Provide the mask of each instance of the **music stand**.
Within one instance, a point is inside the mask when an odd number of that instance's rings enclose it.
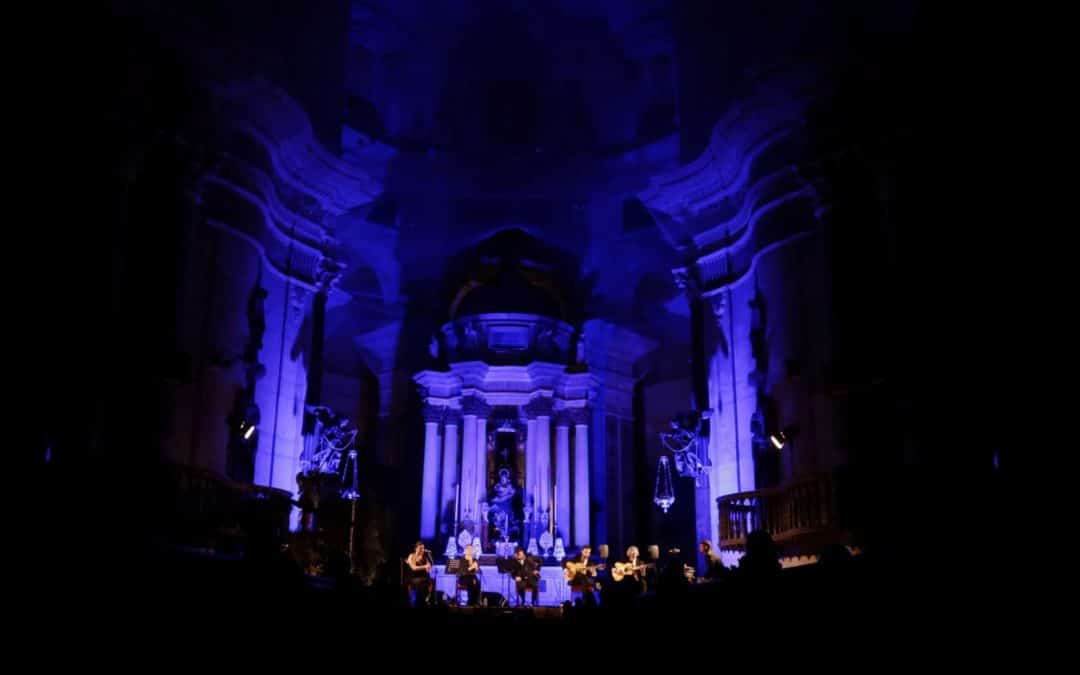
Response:
[[[512,585],[513,558],[505,557],[500,557],[496,559],[496,567],[498,572],[502,575],[503,583],[503,595],[507,598],[511,597],[510,589]]]

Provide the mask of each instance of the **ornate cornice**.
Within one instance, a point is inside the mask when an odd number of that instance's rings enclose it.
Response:
[[[773,165],[776,146],[788,140],[802,125],[809,98],[802,93],[806,86],[805,77],[797,75],[759,83],[753,95],[734,104],[713,128],[708,146],[698,158],[688,164],[653,178],[648,188],[639,194],[641,201],[654,213],[663,214],[672,223],[680,226],[693,225],[695,219],[711,211],[737,211],[740,199],[751,187],[755,175],[760,175],[759,159]],[[695,233],[691,229],[668,233],[675,240],[689,243]]]
[[[219,84],[212,88],[218,113],[225,119],[232,120],[232,125],[261,140],[272,157],[279,181],[311,197],[320,208],[337,216],[372,200],[383,190],[378,181],[327,152],[315,139],[307,115],[301,106],[284,91],[261,80],[245,80]]]
[[[569,363],[574,328],[570,324],[556,319],[530,314],[513,314],[491,313],[458,318],[442,326],[441,332],[447,358],[452,363],[481,361],[495,365],[524,364],[536,361],[563,364]]]
[[[207,223],[238,235],[252,242],[275,274],[311,289],[329,289],[345,267],[334,253],[339,245],[330,228],[338,215],[373,200],[381,188],[367,175],[328,154],[314,138],[305,111],[283,91],[260,81],[239,81],[207,86],[215,111],[215,145],[220,147],[199,181],[196,195]]]

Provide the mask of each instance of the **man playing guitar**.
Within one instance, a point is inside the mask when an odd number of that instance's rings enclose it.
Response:
[[[591,547],[583,546],[578,556],[564,563],[564,575],[574,593],[581,593],[584,601],[591,601],[598,604],[598,598],[596,597],[595,582],[596,570],[605,568],[603,564],[590,564]]]

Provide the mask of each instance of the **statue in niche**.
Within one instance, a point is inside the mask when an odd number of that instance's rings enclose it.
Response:
[[[585,332],[582,331],[577,342],[575,360],[576,365],[581,366],[585,366]]]
[[[489,525],[489,539],[506,540],[510,537],[515,524],[514,510],[514,502],[517,491],[510,479],[510,470],[503,466],[498,473],[499,480],[490,490],[485,519]]]
[[[508,510],[516,490],[510,481],[510,473],[508,469],[504,468],[499,470],[499,481],[493,487],[494,496],[491,501],[492,505],[503,505]]]

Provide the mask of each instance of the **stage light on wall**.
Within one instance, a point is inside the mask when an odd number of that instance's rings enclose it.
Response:
[[[769,436],[770,441],[777,450],[781,450],[790,444],[794,438],[798,433],[798,428],[794,425],[788,425],[781,430]]]

